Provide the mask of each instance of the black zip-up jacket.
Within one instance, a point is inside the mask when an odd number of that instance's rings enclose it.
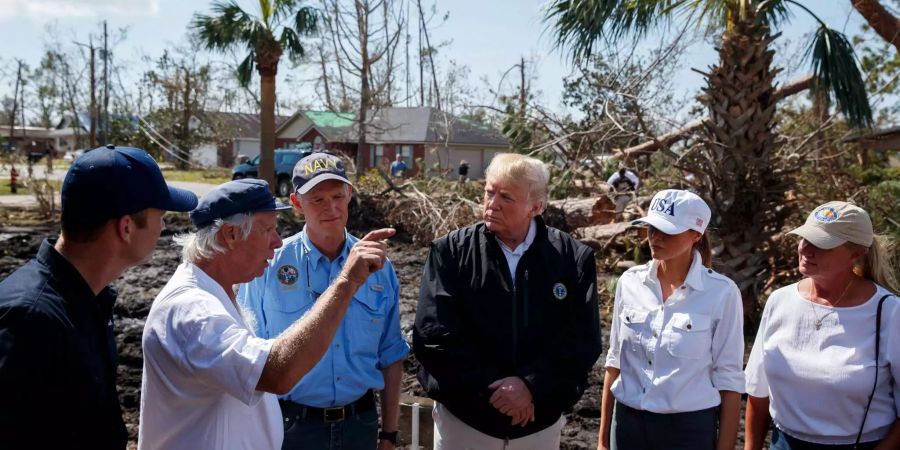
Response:
[[[586,388],[587,375],[602,351],[596,283],[596,267],[593,250],[559,230],[546,227],[538,216],[535,239],[518,263],[514,287],[506,258],[496,238],[482,223],[460,229],[434,241],[424,269],[413,337],[414,354],[422,365],[417,378],[430,397],[438,401],[465,423],[481,432],[500,439],[514,439],[540,431],[555,423],[563,412],[577,402]],[[532,392],[536,420],[524,426],[511,426],[511,417],[501,413],[490,404],[490,383],[509,376],[519,376]]]

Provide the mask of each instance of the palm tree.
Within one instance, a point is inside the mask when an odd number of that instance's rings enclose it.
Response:
[[[259,16],[253,16],[240,7],[235,0],[213,2],[211,15],[195,15],[191,26],[207,49],[225,52],[230,49],[247,51],[247,55],[236,70],[237,79],[242,86],[248,86],[253,74],[254,65],[260,76],[260,157],[259,176],[267,181],[274,193],[275,185],[274,155],[275,139],[275,79],[280,58],[285,51],[293,62],[305,56],[305,50],[300,40],[301,36],[310,36],[317,31],[318,12],[314,8],[300,5],[300,0],[259,0]]]
[[[772,66],[773,51],[769,44],[779,36],[769,30],[788,24],[793,7],[815,17],[819,26],[809,42],[806,57],[811,61],[813,74],[812,93],[827,102],[832,99],[851,125],[870,126],[873,120],[863,80],[850,44],[844,35],[830,28],[803,5],[792,0],[553,0],[546,16],[558,46],[567,48],[575,60],[591,55],[602,39],[641,38],[648,32],[677,18],[703,29],[722,33],[718,63],[705,74],[706,86],[699,98],[708,111],[702,148],[682,158],[688,162],[683,167],[696,172],[699,191],[711,205],[717,226],[722,232],[722,242],[717,249],[723,270],[737,282],[743,294],[749,327],[754,322],[759,309],[758,298],[773,246],[770,238],[780,231],[793,208],[784,196],[793,184],[786,162],[775,150],[774,116],[776,103],[774,77],[780,70]]]

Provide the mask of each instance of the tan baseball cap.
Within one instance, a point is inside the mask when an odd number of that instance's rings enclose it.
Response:
[[[859,207],[842,201],[832,201],[817,207],[808,217],[805,224],[789,232],[800,236],[815,246],[822,249],[832,249],[849,242],[867,247],[872,245],[874,238],[873,225],[867,212]]]

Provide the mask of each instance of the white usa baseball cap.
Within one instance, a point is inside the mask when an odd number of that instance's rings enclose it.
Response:
[[[646,216],[632,222],[632,225],[649,225],[668,235],[680,234],[688,230],[693,230],[703,234],[707,227],[711,218],[711,210],[704,200],[692,192],[681,190],[669,189],[658,192],[653,198]]]

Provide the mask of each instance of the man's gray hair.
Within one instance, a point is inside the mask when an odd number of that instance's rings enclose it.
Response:
[[[228,224],[238,228],[241,232],[242,239],[246,240],[252,229],[252,213],[239,213],[220,219],[216,219],[212,224],[200,229],[196,232],[174,237],[175,242],[183,247],[182,256],[183,261],[195,264],[211,258],[217,254],[225,253],[227,249],[217,241],[217,234],[223,225]]]
[[[486,179],[519,184],[528,188],[530,199],[547,203],[550,173],[545,163],[535,158],[515,153],[497,153],[485,171]]]

